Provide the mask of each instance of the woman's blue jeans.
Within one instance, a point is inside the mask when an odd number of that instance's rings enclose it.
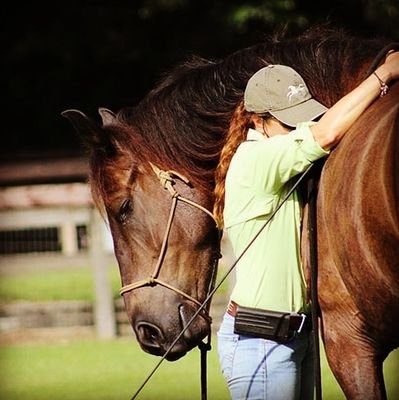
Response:
[[[312,332],[304,331],[289,343],[281,344],[274,341],[234,334],[234,318],[226,313],[218,333],[218,353],[222,372],[227,382],[232,400],[313,400],[314,386],[314,368],[313,364],[314,350]]]

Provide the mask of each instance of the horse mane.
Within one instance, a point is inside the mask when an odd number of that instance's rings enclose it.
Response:
[[[120,146],[128,149],[137,163],[145,163],[149,161],[164,169],[173,169],[188,176],[194,185],[208,191],[212,190],[214,185],[214,173],[224,141],[225,136],[233,111],[242,98],[248,79],[259,69],[268,64],[283,64],[291,66],[302,75],[314,97],[327,106],[330,106],[362,80],[371,61],[386,43],[383,39],[365,39],[349,34],[342,30],[318,25],[298,36],[289,36],[283,32],[268,36],[260,43],[240,50],[220,60],[210,60],[197,56],[193,56],[164,75],[160,81],[136,106],[123,108],[117,114],[117,119],[123,129],[115,133]]]

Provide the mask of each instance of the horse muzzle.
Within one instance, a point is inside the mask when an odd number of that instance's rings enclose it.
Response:
[[[137,339],[141,347],[144,351],[153,355],[164,356],[169,361],[175,361],[182,357],[189,351],[200,343],[210,332],[211,320],[206,311],[201,311],[197,316],[198,306],[185,302],[177,307],[176,318],[170,315],[165,317],[161,316],[159,322],[150,321],[146,321],[140,318],[140,320],[132,323]]]

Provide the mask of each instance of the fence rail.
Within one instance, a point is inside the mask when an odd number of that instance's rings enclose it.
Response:
[[[22,302],[7,304],[0,304],[0,334],[5,333],[11,333],[15,331],[45,328],[64,328],[91,327],[94,331],[95,327],[95,319],[94,304],[89,301],[83,301],[72,300],[68,301],[34,302]],[[129,323],[122,299],[118,299],[114,301],[115,323],[115,328],[118,335],[123,336],[132,335],[132,329]],[[222,317],[226,307],[226,303],[227,299],[225,295],[218,295],[212,300],[210,313],[213,321],[213,330],[216,332],[220,325]]]

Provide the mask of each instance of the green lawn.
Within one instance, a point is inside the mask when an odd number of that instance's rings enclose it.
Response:
[[[133,339],[125,338],[111,341],[82,341],[62,345],[14,346],[0,349],[1,376],[0,381],[0,398],[10,400],[24,399],[37,400],[53,399],[58,400],[75,399],[73,400],[129,399],[136,391],[160,358],[148,355],[140,350]],[[199,398],[199,352],[194,350],[181,360],[173,363],[164,362],[137,398],[146,399],[182,400]],[[222,378],[217,369],[217,362],[213,350],[209,358],[209,388],[208,393],[210,399],[227,399],[227,392]]]
[[[110,341],[77,341],[65,344],[27,345],[0,347],[0,399],[15,400],[105,400],[130,399],[153,368],[160,360],[141,351],[133,338],[121,338]],[[176,362],[164,362],[137,397],[143,400],[183,400],[200,399],[199,370],[199,351],[195,349],[182,359]],[[213,348],[208,357],[208,399],[213,400],[228,400],[228,394],[221,373],[220,375],[214,342]],[[389,399],[394,400],[398,399],[399,387],[397,372],[399,368],[399,354],[396,350],[385,363],[385,370]],[[343,395],[325,364],[323,358],[323,400],[345,400]]]
[[[87,267],[76,268],[76,267],[41,271],[32,271],[21,273],[0,276],[0,302],[31,301],[72,300],[81,300],[94,301],[94,292],[93,273],[91,269]],[[119,271],[117,266],[111,266],[108,272],[114,298],[119,298],[120,280]],[[227,282],[223,282],[217,293],[226,293],[228,289]],[[220,275],[225,272],[225,267],[219,269]]]
[[[26,345],[0,347],[0,400],[81,400],[130,399],[160,359],[142,352],[133,338],[121,338],[111,341],[87,341],[78,340],[64,344]],[[0,277],[0,302],[18,301],[85,300],[93,300],[94,295],[92,273],[89,268],[72,268],[70,269],[28,273],[13,275],[4,275]],[[199,370],[199,350],[194,350],[181,360],[173,363],[164,362],[137,398],[144,400],[182,400],[200,399]],[[214,336],[213,348],[208,357],[208,399],[213,400],[228,400],[228,395],[223,378],[219,370]],[[399,349],[390,355],[384,365],[384,370],[389,400],[399,400]],[[323,400],[345,400],[323,357],[322,363],[323,375]],[[117,267],[112,267],[109,271],[113,294],[118,298],[119,276]],[[225,284],[221,292],[227,290]]]
[[[94,288],[93,273],[91,269],[86,267],[76,268],[60,269],[40,271],[31,271],[23,273],[4,275],[0,277],[0,302],[29,301],[75,300],[83,300],[94,301]],[[118,268],[115,266],[109,269],[109,279],[115,299],[119,296],[120,279]]]

